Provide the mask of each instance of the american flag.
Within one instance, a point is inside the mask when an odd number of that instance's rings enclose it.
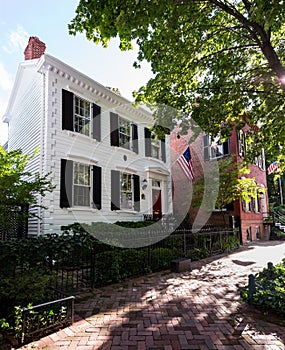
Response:
[[[177,160],[177,161],[185,175],[190,180],[194,178],[194,174],[193,170],[192,161],[190,150],[190,149],[189,145],[185,150]]]
[[[276,161],[272,163],[268,166],[268,167],[267,171],[268,175],[275,171],[278,167],[279,165],[277,161]]]

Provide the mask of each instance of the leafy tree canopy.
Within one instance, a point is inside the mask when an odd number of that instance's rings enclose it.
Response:
[[[234,155],[227,158],[223,158],[219,160],[217,166],[213,166],[204,176],[208,177],[213,185],[209,188],[207,188],[207,198],[215,198],[214,203],[210,201],[205,202],[206,207],[205,209],[211,211],[215,208],[219,210],[225,209],[227,205],[239,199],[248,202],[253,198],[258,197],[266,191],[265,188],[257,184],[255,178],[250,176],[250,170],[246,164],[238,163],[234,160]],[[205,190],[205,179],[200,177],[194,185],[194,190],[193,195],[194,199],[192,205],[195,207],[199,207]],[[216,192],[215,187],[218,188],[217,194]]]
[[[109,39],[119,36],[120,40],[120,49],[125,50],[131,49],[134,41],[138,44],[139,50],[135,66],[139,66],[139,62],[145,60],[151,63],[154,76],[147,84],[135,93],[136,101],[153,104],[170,106],[180,113],[184,130],[189,129],[189,115],[208,133],[217,134],[222,131],[222,136],[227,136],[235,124],[244,124],[243,116],[246,111],[249,123],[261,126],[261,132],[256,134],[254,150],[264,146],[268,157],[283,164],[285,157],[283,146],[285,139],[284,109],[285,73],[284,65],[285,9],[285,2],[281,0],[134,0],[118,1],[114,0],[80,0],[75,16],[69,25],[70,34],[86,33],[87,39],[107,46]],[[157,123],[172,129],[173,115],[163,115],[163,122],[157,114]]]

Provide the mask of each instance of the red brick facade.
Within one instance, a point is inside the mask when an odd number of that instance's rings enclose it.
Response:
[[[199,220],[199,216],[205,216],[200,220],[205,225],[216,226],[232,226],[234,221],[235,226],[240,228],[242,243],[259,239],[267,239],[269,235],[269,227],[264,225],[263,214],[268,211],[268,196],[266,191],[264,198],[259,198],[254,202],[255,206],[250,206],[249,204],[243,205],[241,200],[238,200],[233,203],[233,208],[224,212],[213,212],[207,215],[196,209],[191,205],[193,190],[193,185],[197,179],[204,175],[205,168],[210,161],[204,161],[203,146],[203,134],[199,135],[194,142],[190,143],[190,147],[193,163],[195,177],[192,183],[188,181],[177,164],[175,160],[184,150],[187,146],[189,141],[190,136],[183,136],[177,139],[177,132],[172,132],[170,140],[173,157],[172,162],[172,171],[174,183],[174,199],[173,203],[175,215],[183,215],[187,209],[185,209],[185,201],[188,208],[188,214],[187,219],[190,225]],[[266,172],[264,162],[258,163],[249,165],[251,173],[245,176],[255,178],[257,184],[264,186],[267,190]],[[233,131],[229,141],[229,148],[230,154],[235,154],[234,161],[239,162],[242,158],[239,154],[239,142],[237,132]],[[250,127],[246,126],[243,130],[246,133]]]

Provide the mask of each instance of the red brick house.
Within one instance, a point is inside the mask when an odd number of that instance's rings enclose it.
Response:
[[[189,142],[190,134],[188,135],[179,137],[176,131],[172,132],[170,139],[172,158],[172,174],[175,184],[173,202],[174,213],[179,219],[187,212],[185,220],[190,226],[201,227],[209,226],[220,227],[224,226],[231,227],[239,227],[241,235],[241,244],[259,239],[268,239],[270,228],[264,221],[264,214],[268,212],[268,198],[267,191],[261,197],[251,198],[251,202],[246,202],[241,200],[237,200],[222,210],[208,210],[207,212],[193,207],[191,203],[193,198],[193,186],[198,179],[203,176],[206,168],[220,159],[234,155],[233,161],[239,162],[244,158],[248,146],[246,141],[248,132],[254,132],[255,129],[247,125],[242,130],[234,130],[228,140],[222,144],[211,142],[208,135],[202,133],[196,138],[194,142]],[[244,177],[254,177],[257,184],[267,189],[266,173],[264,153],[255,159],[255,164],[249,164],[250,173]],[[190,145],[191,155],[194,172],[194,179],[190,182],[182,172],[176,160],[188,145]],[[204,202],[209,200],[205,194]]]

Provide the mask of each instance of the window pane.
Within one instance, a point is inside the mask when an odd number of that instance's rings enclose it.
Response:
[[[74,205],[77,206],[88,206],[89,208],[90,202],[90,191],[89,187],[78,186],[74,186]]]
[[[90,103],[87,101],[75,96],[74,99],[74,112],[75,110],[74,119],[74,131],[85,135],[89,136],[90,130]]]
[[[209,149],[209,153],[210,159],[213,159],[222,157],[229,154],[229,139],[223,143],[220,143],[219,138],[220,137],[216,137],[214,140],[209,142],[209,144],[211,145],[204,147]]]
[[[157,139],[151,139],[151,155],[153,158],[160,159],[160,141]]]
[[[87,165],[80,163],[78,163],[74,162],[74,172],[73,176],[74,186],[73,185],[74,191],[74,205],[77,206],[90,206],[90,167]]]
[[[128,149],[130,149],[130,139],[131,141],[130,132],[131,128],[130,126],[130,122],[124,119],[120,118],[119,119],[119,146]]]
[[[132,175],[124,173],[122,173],[121,176],[121,208],[126,209],[133,209],[133,199],[132,180]]]

